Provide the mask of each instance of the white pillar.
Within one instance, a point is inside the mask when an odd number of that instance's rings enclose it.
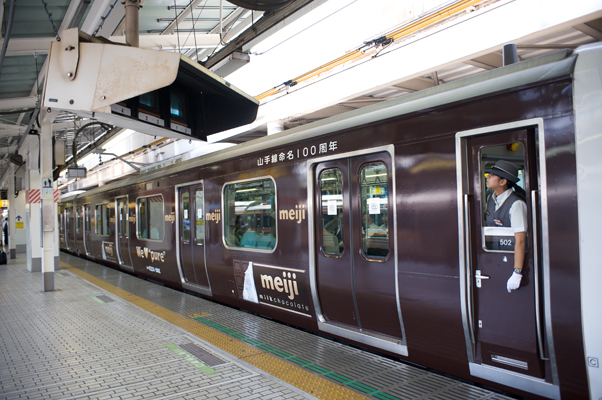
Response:
[[[42,124],[40,137],[42,153],[41,154],[41,194],[43,250],[42,265],[42,270],[44,278],[44,292],[54,291],[54,272],[55,268],[54,239],[54,235],[56,215],[54,204],[52,166],[52,123],[53,115],[49,114],[42,119]]]
[[[28,190],[30,195],[26,205],[26,227],[27,269],[31,272],[42,272],[42,237],[41,214],[40,192],[41,188],[41,178],[39,170],[39,143],[37,135],[28,136],[27,168],[25,180],[25,186]]]
[[[275,120],[277,121],[271,121],[267,123],[267,132],[268,136],[271,135],[281,132],[284,130],[284,121],[280,120]]]
[[[14,228],[14,234],[11,234],[11,239],[13,239],[15,246],[15,253],[26,253],[26,210],[25,203],[26,191],[22,189],[20,190],[18,195],[15,199],[15,225],[11,228]],[[22,178],[24,176],[23,172],[26,167],[25,165],[21,167],[17,176]]]
[[[9,164],[8,183],[9,214],[9,221],[8,225],[9,237],[9,255],[10,259],[16,259],[15,234],[15,225],[16,209],[15,205],[16,201],[15,194],[15,171],[17,167],[13,163]]]

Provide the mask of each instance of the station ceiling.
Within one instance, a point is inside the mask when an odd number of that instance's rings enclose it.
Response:
[[[116,0],[20,0],[15,2],[13,26],[0,72],[0,177],[6,172],[8,155],[15,152],[30,128],[34,125],[45,74],[45,63],[50,42],[59,38],[64,29],[75,27],[95,36],[103,36],[117,42],[123,41],[125,12],[122,3]],[[244,52],[253,43],[257,43],[329,0],[291,0],[278,10],[253,11],[224,0],[142,0],[139,28],[140,36],[150,40],[146,46],[180,52],[210,68],[214,68],[235,51]],[[337,62],[338,54],[333,54],[331,63],[314,66],[319,73],[290,76],[290,80],[274,88],[266,87],[263,93],[248,93],[260,100],[263,107],[268,110],[280,101],[284,104],[290,95],[310,86],[309,93],[345,69],[351,69],[389,51],[405,46],[421,35],[425,36],[445,30],[445,25],[474,13],[512,2],[507,0],[489,0],[479,1],[460,0],[444,2],[439,1],[437,7],[398,26],[392,27],[379,38],[367,38],[369,43],[356,55]],[[502,49],[498,46],[476,52],[471,56],[437,63],[416,73],[391,77],[386,84],[346,92],[339,97],[323,102],[317,101],[315,107],[291,107],[288,115],[279,114],[279,119],[286,129],[373,104],[502,66]],[[599,10],[576,19],[572,24],[561,24],[530,35],[518,45],[519,59],[528,59],[564,48],[575,48],[580,45],[602,40],[602,2],[592,1]],[[92,122],[63,111],[54,122],[53,131],[57,139],[66,141],[69,155],[75,133],[80,130],[76,145],[78,149],[98,147],[120,128],[88,124]],[[241,143],[267,134],[267,117],[252,125],[214,137],[211,142]],[[12,0],[5,0],[2,9],[2,44],[6,38]],[[395,38],[387,44],[386,38]]]

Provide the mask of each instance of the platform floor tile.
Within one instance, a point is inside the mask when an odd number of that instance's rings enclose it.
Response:
[[[18,259],[0,267],[0,399],[249,399],[257,398],[306,399],[313,397],[243,362],[172,325],[140,309],[72,274],[57,273],[54,292],[42,293],[43,274],[27,272],[24,260]],[[182,348],[188,348],[206,356],[211,356],[212,365],[208,366]],[[156,285],[150,285],[147,292],[154,292]],[[109,276],[117,271],[106,270]]]
[[[5,394],[7,398],[127,398],[270,399],[315,398],[334,399],[367,398],[383,400],[404,399],[479,399],[500,400],[508,398],[499,394],[336,342],[256,316],[140,279],[125,273],[61,253],[62,269],[55,278],[56,292],[41,294],[42,274],[29,274],[16,266],[7,279],[20,281],[24,286],[19,290],[11,284],[8,294],[3,289],[4,276],[11,267],[0,266],[0,318],[10,323],[0,328],[0,361],[9,367],[0,367],[0,397]],[[217,373],[208,375],[199,369],[199,364]],[[187,349],[185,358],[177,355]],[[24,330],[34,334],[19,334]],[[192,357],[196,362],[187,362]]]

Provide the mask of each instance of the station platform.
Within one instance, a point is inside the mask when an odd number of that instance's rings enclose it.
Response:
[[[168,288],[61,252],[61,269],[55,272],[55,291],[43,293],[43,274],[27,272],[25,254],[0,266],[0,399],[328,399],[477,399],[500,400],[509,398],[497,393],[349,346],[263,318]]]

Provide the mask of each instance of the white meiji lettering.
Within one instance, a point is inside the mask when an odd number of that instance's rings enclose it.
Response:
[[[279,220],[296,220],[299,225],[305,218],[305,204],[302,205],[296,205],[294,211],[293,209],[287,210],[279,210]]]
[[[290,300],[294,299],[295,295],[299,295],[297,283],[296,278],[296,274],[285,271],[283,271],[282,278],[278,276],[274,277],[268,275],[260,274],[262,288],[270,290],[275,290],[281,293],[283,292],[287,293]]]

